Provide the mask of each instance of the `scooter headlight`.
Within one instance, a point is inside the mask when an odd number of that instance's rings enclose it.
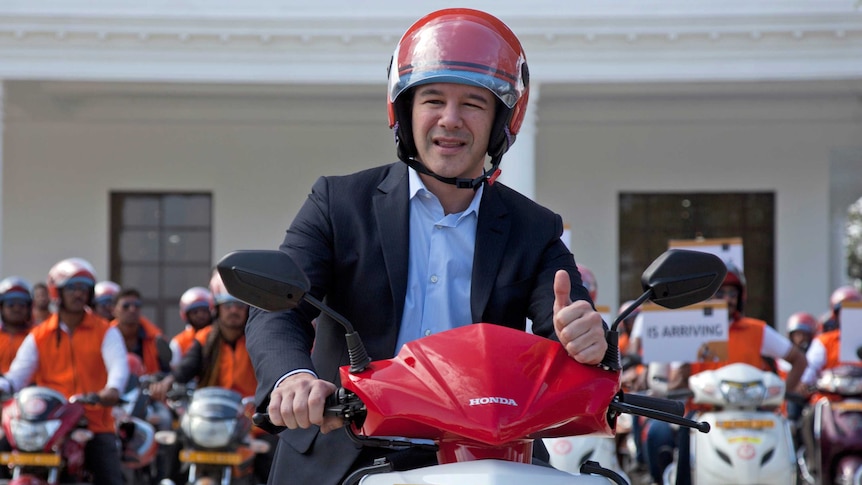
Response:
[[[234,429],[237,423],[237,419],[223,419],[215,420],[194,416],[190,416],[189,421],[188,430],[193,441],[200,446],[208,448],[219,448],[227,446],[232,437]]]
[[[720,389],[725,399],[729,404],[733,405],[746,407],[757,406],[763,401],[766,391],[764,385],[760,382],[743,383],[728,381],[722,381],[720,385]]]
[[[33,452],[42,451],[47,443],[59,428],[61,424],[61,420],[49,420],[36,422],[32,422],[19,419],[12,419],[10,425],[12,435],[19,450],[29,452]]]
[[[849,396],[862,395],[862,378],[854,376],[849,376],[837,375],[827,371],[817,382],[817,388],[826,392],[839,394],[845,396]]]

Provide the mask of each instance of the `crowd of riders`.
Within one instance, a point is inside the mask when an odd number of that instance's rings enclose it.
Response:
[[[0,394],[4,401],[26,386],[44,386],[57,391],[67,397],[97,393],[99,405],[86,405],[87,424],[94,437],[86,444],[85,465],[95,484],[113,485],[123,482],[120,445],[111,407],[117,404],[131,374],[150,376],[154,382],[148,390],[157,404],[175,382],[192,383],[197,387],[220,386],[247,396],[254,395],[256,379],[245,345],[244,330],[248,313],[248,306],[229,295],[215,270],[207,286],[195,286],[184,292],[179,301],[180,315],[187,326],[176,335],[165,335],[160,327],[142,314],[142,290],[125,288],[115,282],[98,279],[92,265],[87,260],[72,257],[61,261],[50,268],[45,282],[33,284],[16,275],[0,280]],[[163,457],[159,467],[160,478],[180,478],[177,457]],[[263,454],[254,465],[258,483],[266,483],[272,456]],[[156,426],[161,429],[169,428],[173,421],[168,409],[162,405],[163,412]],[[0,440],[0,452],[12,449],[5,437]],[[0,479],[9,477],[9,471],[0,466]]]
[[[781,410],[796,428],[796,447],[804,445],[809,451],[813,448],[811,403],[818,397],[814,385],[821,372],[845,364],[860,365],[859,361],[843,362],[839,359],[840,341],[840,316],[843,303],[862,301],[862,293],[852,285],[841,286],[831,293],[828,309],[819,316],[803,311],[794,312],[785,323],[786,335],[780,334],[765,322],[745,316],[746,280],[742,270],[729,265],[725,281],[714,297],[727,300],[730,318],[727,359],[722,361],[671,364],[657,367],[663,371],[662,382],[667,386],[663,391],[687,388],[688,376],[704,370],[715,369],[729,364],[742,362],[779,375],[785,380],[788,399]],[[634,431],[637,448],[635,467],[647,473],[645,483],[662,483],[664,468],[677,459],[677,484],[690,484],[689,442],[687,433],[680,433],[666,422],[641,419],[635,423]],[[639,311],[634,311],[621,326],[620,350],[623,355],[637,355],[640,351]],[[640,365],[626,372],[623,377],[624,388],[633,391],[646,391],[650,387],[646,365]],[[626,302],[619,306],[621,311],[631,302]]]

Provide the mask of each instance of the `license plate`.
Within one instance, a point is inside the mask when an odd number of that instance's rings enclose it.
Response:
[[[0,453],[0,464],[15,466],[31,466],[58,467],[61,463],[61,458],[59,454],[33,453],[27,453],[13,452],[11,453]]]
[[[224,452],[215,452],[191,450],[181,450],[179,459],[183,462],[208,464],[227,465],[239,465],[242,461],[240,453]]]
[[[715,424],[717,428],[728,429],[758,429],[773,428],[775,425],[774,421],[770,420],[732,420],[728,421],[719,421]]]

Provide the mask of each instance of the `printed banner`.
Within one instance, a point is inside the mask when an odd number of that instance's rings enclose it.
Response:
[[[677,240],[669,240],[669,249],[685,249],[709,253],[717,256],[727,264],[731,263],[742,272],[743,268],[743,247],[742,238],[737,237],[733,238],[713,239]]]
[[[709,301],[673,310],[651,303],[644,304],[641,312],[643,361],[653,363],[721,361],[727,359],[728,321],[728,310],[725,300],[709,300]]]
[[[862,356],[858,355],[862,352],[862,302],[844,302],[840,311],[840,323],[841,327],[840,348],[839,360],[842,362],[857,362],[862,360]]]

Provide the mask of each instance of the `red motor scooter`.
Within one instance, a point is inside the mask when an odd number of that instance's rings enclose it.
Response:
[[[351,364],[340,369],[342,387],[327,402],[326,414],[344,417],[348,436],[363,446],[383,447],[406,452],[421,451],[433,458],[433,462],[383,460],[346,478],[344,485],[427,483],[454,485],[489,483],[504,485],[531,483],[535,485],[626,483],[619,475],[595,462],[584,463],[578,475],[531,464],[533,439],[595,434],[612,436],[619,413],[638,414],[708,431],[708,425],[684,419],[682,406],[675,401],[621,393],[619,384],[620,362],[616,339],[616,326],[628,313],[621,314],[608,333],[609,351],[601,366],[581,365],[569,357],[560,343],[503,326],[476,323],[408,342],[394,359],[371,361],[351,323],[308,293],[309,282],[298,266],[281,251],[238,251],[225,256],[217,265],[229,293],[247,303],[271,311],[290,309],[305,301],[324,312],[345,327]],[[629,308],[633,309],[648,299],[676,309],[711,297],[723,280],[726,268],[719,258],[705,253],[670,249],[646,269],[642,281],[646,292]],[[255,415],[255,422],[261,423],[266,415]]]
[[[44,387],[26,387],[4,404],[2,418],[3,430],[12,448],[11,452],[0,454],[0,464],[11,467],[12,479],[8,485],[59,484],[60,480],[87,483],[89,479],[84,468],[84,447],[94,434],[85,428],[84,404],[98,404],[98,395],[73,396],[69,401],[57,391]]]

